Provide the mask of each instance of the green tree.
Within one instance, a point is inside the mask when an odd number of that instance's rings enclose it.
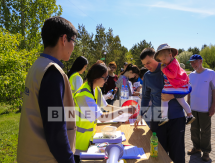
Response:
[[[4,103],[12,105],[13,108],[16,108],[22,105],[22,93],[24,92],[25,80],[28,70],[39,55],[39,49],[33,49],[30,51],[23,50],[18,48],[20,44],[20,41],[24,38],[22,38],[21,34],[12,34],[5,30],[1,28],[0,29],[0,89],[0,103]]]
[[[118,60],[120,56],[120,55],[124,55],[122,53],[118,53],[119,51],[123,51],[124,53],[124,50],[127,51],[127,49],[125,50],[121,45],[121,41],[118,35],[116,36],[114,36],[113,31],[110,27],[106,33],[107,38],[106,51],[107,52],[106,57],[106,62],[107,64],[112,61],[118,62]]]
[[[179,47],[178,51],[178,55],[179,54],[184,51],[186,51],[182,48],[181,50]]]
[[[115,50],[114,55],[117,56],[116,59],[113,60],[115,61],[117,65],[117,69],[116,74],[119,74],[121,69],[122,67],[123,69],[124,63],[124,62],[128,61],[126,58],[126,54],[128,53],[128,49],[126,47],[122,46],[117,50]]]
[[[188,51],[193,53],[194,54],[199,54],[200,52],[199,48],[195,47],[193,48],[189,47],[191,48],[188,48]]]
[[[194,54],[193,53],[188,51],[184,51],[182,52],[178,55],[176,56],[176,60],[177,59],[179,63],[183,63],[185,65],[185,69],[193,70],[193,69],[190,64],[189,61],[190,57]]]
[[[43,24],[46,19],[52,16],[60,16],[62,12],[62,9],[60,5],[56,5],[56,0],[33,0],[35,1],[29,0],[1,0],[0,7],[1,8],[0,13],[0,27],[2,27],[9,31],[9,32],[13,34],[20,33],[23,37],[21,38],[24,38],[19,46],[20,48],[25,49],[23,48],[31,49],[40,46],[41,38],[40,34],[40,30]]]
[[[202,50],[208,46],[205,44],[203,46],[202,44],[202,49],[200,50]]]
[[[209,46],[208,46],[201,50],[200,54],[203,58],[203,61],[207,63],[207,66],[208,64],[210,68],[214,69],[215,67],[215,45],[211,45]],[[203,66],[205,66],[204,64]]]
[[[125,58],[126,56],[126,62],[131,63],[135,65],[136,63],[134,59],[132,58],[134,58],[131,52],[131,50],[130,50],[126,53]]]
[[[93,41],[92,48],[93,54],[95,61],[100,59],[104,57],[104,52],[107,52],[107,36],[105,30],[105,29],[102,25],[102,24],[98,25],[96,27],[96,33]]]
[[[113,31],[110,27],[106,33],[106,31],[104,27],[103,27],[101,23],[100,25],[97,25],[96,29],[96,33],[92,42],[90,45],[92,50],[90,56],[91,54],[91,64],[95,63],[98,60],[105,57],[104,52],[106,52],[106,64],[107,64],[112,61],[115,61],[117,65],[118,69],[121,61],[122,63],[125,59],[125,54],[129,51],[123,46],[121,46],[121,41],[118,35],[114,36]]]
[[[112,61],[116,62],[118,68],[117,70],[118,72],[121,65],[122,63],[122,66],[125,60],[126,62],[126,58],[125,56],[128,51],[125,47],[121,46],[121,41],[118,35],[114,36],[113,31],[110,27],[106,32],[105,28],[104,28],[101,23],[100,25],[97,25],[96,30],[96,35],[88,33],[84,25],[79,25],[78,28],[78,33],[77,42],[78,42],[68,62],[63,62],[64,64],[64,71],[67,72],[71,67],[74,62],[75,59],[79,56],[84,56],[88,59],[89,63],[88,67],[85,74],[82,75],[83,79],[85,77],[88,70],[96,61],[101,59],[105,57],[104,52],[106,52],[106,64],[107,64]]]
[[[190,58],[193,54],[192,52],[184,51],[185,52],[181,52],[178,56],[177,54],[176,59],[180,62],[178,63],[183,63],[185,65],[185,69],[188,69],[192,71],[193,69],[191,65],[190,64],[189,60]],[[204,58],[203,59],[203,64],[202,62],[203,67],[207,68],[211,68],[210,67],[206,62]]]

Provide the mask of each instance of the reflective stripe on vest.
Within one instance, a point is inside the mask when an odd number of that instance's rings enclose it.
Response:
[[[83,133],[87,132],[88,131],[93,131],[93,128],[86,129],[79,127],[77,127],[77,131]]]
[[[84,89],[76,90],[78,91],[74,93],[74,96],[78,93],[84,92],[85,91],[89,93],[91,93],[91,91],[90,91],[86,88],[82,88]]]

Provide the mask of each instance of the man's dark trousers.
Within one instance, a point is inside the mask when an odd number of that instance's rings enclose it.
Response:
[[[185,117],[180,117],[182,118],[171,119],[165,124],[161,126],[157,126],[159,122],[151,122],[150,127],[152,131],[157,133],[158,139],[160,143],[163,147],[167,153],[169,153],[170,158],[171,158],[174,163],[185,163],[185,146],[184,142],[185,130],[185,124],[186,120]],[[159,153],[159,148],[158,151]]]
[[[194,111],[192,111],[193,116],[197,119],[191,124],[191,130],[190,128],[191,134],[191,139],[193,143],[193,146],[198,149],[201,149],[202,152],[205,152],[210,153],[211,151],[211,116],[210,118],[209,113],[205,113]]]

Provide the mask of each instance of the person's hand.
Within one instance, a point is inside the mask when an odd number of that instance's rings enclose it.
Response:
[[[137,119],[134,123],[134,128],[136,129],[140,121],[141,121],[141,125],[142,123],[142,118],[139,114],[137,117]]]
[[[113,95],[109,96],[108,95],[108,99],[112,99]]]
[[[140,92],[140,90],[142,87],[143,86],[139,86],[136,90],[136,92]]]
[[[105,100],[109,99],[113,99],[113,95],[109,96],[106,94],[102,96],[106,99]]]
[[[139,92],[135,92],[134,91],[133,96],[139,96],[141,94]]]
[[[167,66],[165,64],[161,64],[161,71]]]
[[[165,94],[161,93],[161,100],[164,101],[169,101],[175,98],[173,94]]]
[[[215,113],[215,108],[211,106],[209,110],[209,116],[213,116]]]

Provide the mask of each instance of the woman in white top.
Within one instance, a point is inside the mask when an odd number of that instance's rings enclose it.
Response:
[[[67,73],[71,87],[72,92],[73,96],[74,94],[81,86],[83,84],[83,80],[81,76],[79,75],[82,74],[83,74],[86,69],[86,68],[88,64],[88,60],[83,56],[79,56],[74,62],[74,63],[71,68],[68,74]]]

